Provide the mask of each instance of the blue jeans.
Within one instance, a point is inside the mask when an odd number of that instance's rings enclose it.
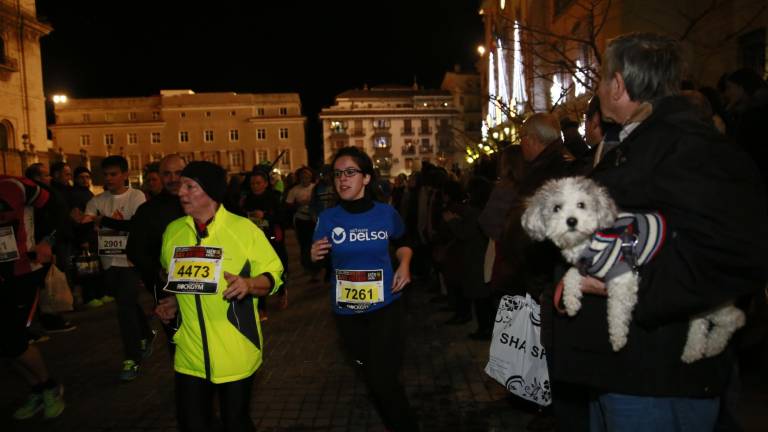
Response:
[[[660,432],[685,432],[690,431],[703,432],[712,431],[718,416],[719,406],[719,398],[683,398],[661,397],[645,397],[611,393],[603,393],[590,402],[590,432],[643,432],[647,431]]]

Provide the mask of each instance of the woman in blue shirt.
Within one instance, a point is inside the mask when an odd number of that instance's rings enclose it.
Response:
[[[312,261],[317,262],[330,254],[333,269],[331,297],[340,335],[346,349],[359,367],[372,398],[387,428],[393,431],[418,431],[419,427],[399,378],[404,348],[401,295],[403,289],[410,281],[410,262],[413,250],[402,242],[405,232],[404,224],[397,212],[389,205],[374,201],[374,168],[369,156],[356,147],[345,147],[336,154],[332,163],[335,189],[339,196],[339,205],[323,211],[319,216],[313,239],[311,254]],[[394,272],[389,252],[390,243],[394,244],[399,265]]]

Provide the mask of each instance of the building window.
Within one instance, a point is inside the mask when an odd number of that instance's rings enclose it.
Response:
[[[150,158],[150,162],[158,162],[163,158],[163,154],[161,153],[157,153],[157,152],[155,153],[151,153]]]
[[[217,151],[214,151],[210,152],[203,152],[202,156],[203,160],[217,164],[220,164],[220,153]]]
[[[282,166],[288,169],[290,169],[291,163],[291,154],[290,149],[285,149],[281,152],[284,152],[281,161]]]
[[[231,116],[236,116],[236,111],[232,110],[234,111],[230,111],[229,114]]]
[[[205,113],[205,117],[209,118],[212,117],[212,113],[210,111],[206,111]]]
[[[160,118],[160,112],[158,111],[154,111],[153,110],[152,115],[153,120],[159,120]]]
[[[82,121],[85,123],[90,122],[91,118],[90,113],[83,113],[82,116]]]
[[[81,147],[85,147],[90,146],[90,135],[80,135],[80,145]]]
[[[266,150],[257,150],[257,163],[269,162],[268,157],[268,151]]]
[[[135,171],[139,170],[141,165],[140,162],[140,155],[129,155],[128,160],[129,170],[131,171]]]
[[[138,137],[137,133],[128,133],[127,136],[127,140],[128,144],[138,144]]]
[[[137,115],[136,112],[129,112],[129,120],[133,121],[137,119]]]
[[[104,118],[106,122],[110,122],[114,121],[114,114],[112,113],[105,113]]]
[[[265,140],[266,138],[266,129],[257,129],[257,140]]]
[[[242,152],[240,151],[234,151],[229,153],[230,159],[230,166],[237,167],[241,167],[242,165]]]
[[[204,133],[204,142],[205,142],[209,143],[214,141],[214,131],[212,130],[205,130]]]
[[[185,143],[189,142],[189,136],[188,131],[180,131],[179,134],[179,142],[181,143]]]
[[[112,134],[105,134],[104,137],[104,144],[108,146],[113,145],[114,145],[114,135]]]
[[[239,130],[237,129],[233,129],[229,130],[229,138],[230,142],[235,142],[239,141]]]
[[[288,138],[288,128],[280,128],[279,131],[279,138],[282,140],[287,140]]]
[[[264,108],[260,108],[262,107],[258,108],[257,109],[257,116],[263,116],[265,115],[265,111]]]
[[[363,149],[364,147],[364,142],[365,141],[357,139],[359,140],[355,140],[355,147],[360,148],[358,149]]]
[[[180,118],[186,118],[186,112],[182,112],[184,111],[180,112]]]
[[[180,155],[182,159],[183,159],[185,163],[188,163],[195,160],[194,152],[190,152],[188,153],[181,153]]]
[[[153,144],[157,144],[161,143],[161,137],[160,132],[152,132],[151,135],[151,143]]]
[[[388,148],[390,145],[389,140],[387,136],[379,135],[374,138],[374,147],[377,148]]]
[[[331,121],[330,124],[330,128],[332,133],[344,133],[346,129],[346,126],[343,121]]]
[[[280,107],[279,110],[279,115],[282,116],[287,116],[288,114],[288,108],[286,107]]]
[[[385,128],[389,128],[390,124],[389,125],[389,120],[379,119],[375,120],[374,121],[374,128],[378,128],[382,129]]]

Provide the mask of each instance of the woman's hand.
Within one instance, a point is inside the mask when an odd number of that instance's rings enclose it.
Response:
[[[250,286],[247,279],[237,275],[224,271],[224,277],[228,284],[228,288],[223,293],[223,297],[228,300],[232,300],[234,299],[241,300],[247,295],[251,294]]]
[[[410,267],[409,263],[405,264],[401,263],[394,274],[393,280],[392,291],[393,294],[402,291],[407,284],[411,282]]]
[[[582,293],[586,294],[590,294],[603,296],[607,296],[607,290],[604,282],[600,280],[590,276],[586,276],[582,278],[581,285],[581,289]]]
[[[310,253],[312,262],[316,262],[322,259],[327,255],[331,248],[331,244],[327,237],[323,237],[312,244]]]
[[[178,310],[178,303],[176,298],[173,294],[171,296],[160,299],[157,305],[154,310],[155,315],[165,324],[167,324],[177,316]]]

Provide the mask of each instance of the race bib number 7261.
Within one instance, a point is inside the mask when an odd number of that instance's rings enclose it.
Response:
[[[380,269],[376,270],[336,270],[336,297],[337,303],[346,303],[369,304],[378,303],[384,301],[383,280],[383,270]]]

